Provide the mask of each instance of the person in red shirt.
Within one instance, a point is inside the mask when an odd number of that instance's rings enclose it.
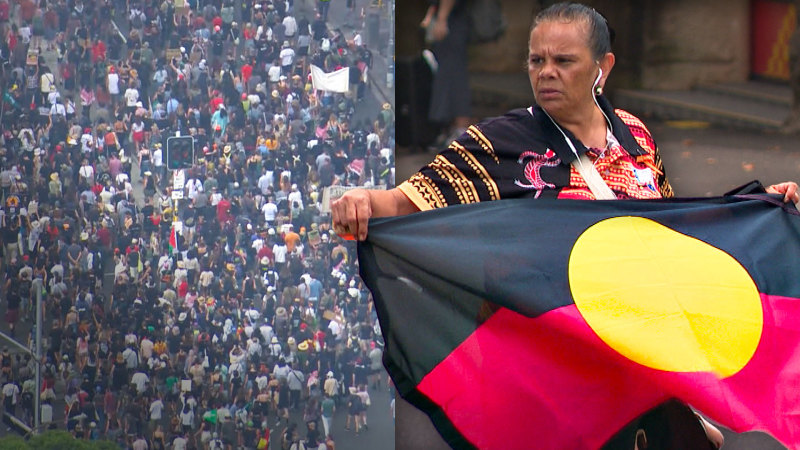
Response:
[[[219,201],[217,205],[217,217],[220,223],[223,224],[232,221],[234,217],[230,213],[231,205],[230,201],[224,198]]]
[[[221,105],[225,102],[224,101],[222,97],[218,91],[214,91],[212,94],[212,99],[209,101],[210,111],[212,113],[216,112],[220,105]]]
[[[244,85],[247,86],[247,84],[252,75],[253,67],[254,64],[255,66],[255,62],[253,59],[252,64],[250,63],[245,63],[241,68],[241,72],[242,80]]]
[[[9,19],[10,7],[8,1],[9,0],[0,0],[0,23],[4,23],[8,21]]]
[[[99,241],[103,248],[107,249],[111,249],[111,233],[108,228],[108,224],[103,220],[101,227],[96,234]]]
[[[98,39],[92,48],[92,62],[94,63],[105,60],[106,56],[106,46],[102,40]]]

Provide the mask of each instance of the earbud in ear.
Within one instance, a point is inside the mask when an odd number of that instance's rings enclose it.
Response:
[[[594,82],[593,87],[593,91],[595,95],[602,95],[603,89],[599,84],[603,74],[602,68],[598,68],[599,72],[597,77]]]

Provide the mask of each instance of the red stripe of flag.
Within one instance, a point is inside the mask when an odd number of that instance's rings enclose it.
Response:
[[[572,304],[533,318],[529,318],[504,308],[499,310],[421,381],[417,389],[443,409],[459,432],[479,449],[527,447],[585,449],[598,449],[624,425],[667,398],[679,398],[714,419],[738,431],[765,429],[790,448],[800,445],[800,430],[793,426],[794,418],[777,416],[777,411],[797,412],[790,405],[800,405],[800,392],[796,388],[800,367],[800,360],[795,353],[800,350],[800,328],[795,318],[800,316],[800,299],[761,294],[764,311],[764,334],[754,357],[739,373],[722,380],[710,373],[678,373],[650,369],[624,358],[600,340]]]

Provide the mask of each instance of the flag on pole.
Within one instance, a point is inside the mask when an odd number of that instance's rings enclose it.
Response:
[[[326,73],[320,68],[311,64],[312,85],[315,90],[329,91],[332,92],[345,93],[349,91],[349,68],[346,67],[330,73]]]
[[[800,365],[800,282],[797,273],[797,257],[800,253],[800,217],[795,209],[770,196],[682,200],[637,201],[509,200],[459,206],[370,222],[370,236],[358,246],[361,275],[372,292],[386,344],[384,361],[401,395],[429,415],[441,435],[455,448],[510,449],[535,441],[535,448],[597,449],[635,417],[674,397],[734,431],[764,430],[792,449],[800,445],[800,392],[796,387]]]
[[[170,255],[175,255],[178,251],[177,232],[175,224],[172,224],[169,240],[169,251]]]

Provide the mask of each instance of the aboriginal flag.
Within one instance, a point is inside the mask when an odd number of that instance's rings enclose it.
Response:
[[[428,414],[443,437],[454,447],[490,449],[527,448],[597,449],[629,422],[667,399],[677,398],[716,421],[737,431],[765,430],[790,448],[800,446],[800,275],[800,216],[771,195],[645,201],[509,200],[452,207],[395,218],[372,220],[368,239],[358,247],[362,277],[372,291],[386,343],[384,361],[401,395]]]

